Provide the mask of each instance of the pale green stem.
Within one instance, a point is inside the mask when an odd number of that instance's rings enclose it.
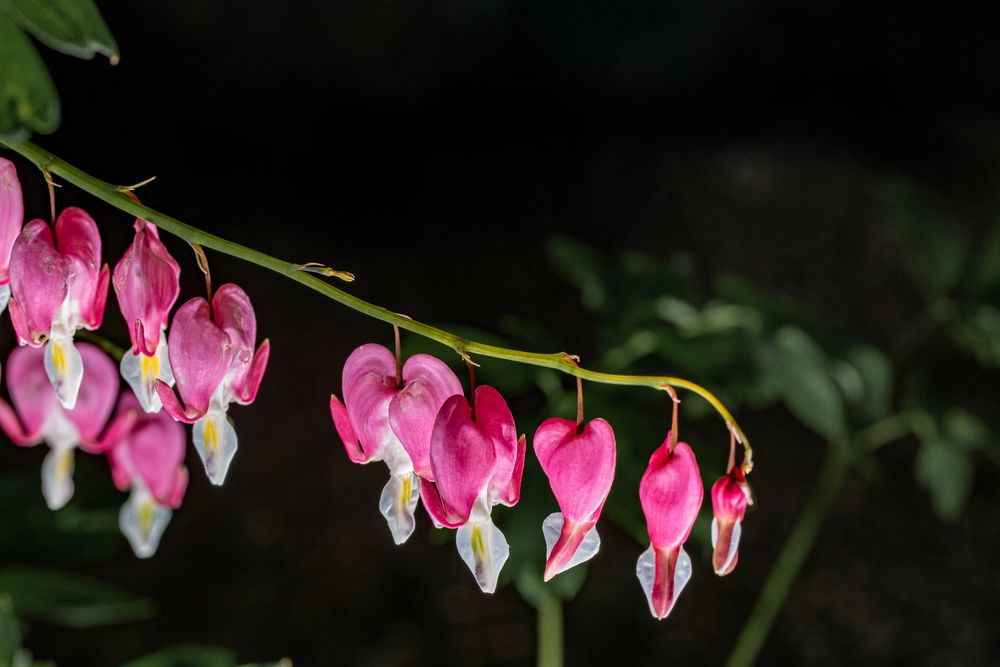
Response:
[[[125,212],[153,223],[162,229],[193,245],[198,245],[232,256],[273,271],[300,283],[341,304],[370,317],[389,323],[442,344],[464,356],[473,354],[552,369],[596,383],[652,387],[658,390],[670,386],[688,390],[704,398],[737,433],[744,447],[748,466],[752,463],[752,451],[748,440],[728,410],[709,390],[685,379],[667,376],[645,376],[602,373],[580,367],[572,356],[562,352],[547,354],[517,350],[490,345],[467,339],[365,301],[335,287],[302,269],[303,265],[285,261],[203,231],[144,205],[129,196],[134,188],[129,186],[116,186],[100,180],[71,165],[31,142],[1,137],[0,142],[31,161],[46,174],[58,176],[82,190]]]
[[[563,626],[562,600],[556,595],[545,589],[537,607],[537,631],[538,635],[537,652],[537,667],[562,667],[564,661]]]
[[[827,458],[806,504],[800,513],[792,531],[786,540],[749,616],[726,662],[726,667],[753,667],[776,619],[801,569],[813,547],[820,529],[835,500],[851,463],[845,445],[831,444],[828,448]],[[871,450],[875,450],[910,433],[905,413],[899,413],[874,423],[859,432],[857,437]]]

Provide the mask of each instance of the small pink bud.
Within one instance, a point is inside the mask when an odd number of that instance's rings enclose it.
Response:
[[[741,533],[741,525],[750,497],[750,491],[740,467],[735,467],[732,472],[721,478],[713,485],[711,493],[714,516],[712,527],[713,565],[716,574],[722,576],[730,573],[735,566],[738,558],[738,549]]]

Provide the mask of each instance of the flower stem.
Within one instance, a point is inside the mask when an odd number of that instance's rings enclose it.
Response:
[[[750,667],[754,665],[788,594],[811,550],[824,520],[832,507],[844,478],[851,465],[846,446],[842,443],[830,443],[827,457],[810,497],[800,513],[792,532],[787,539],[727,660],[726,667]],[[856,436],[871,452],[909,434],[910,430],[904,411],[878,421],[859,431]]]
[[[301,268],[305,265],[288,262],[206,232],[144,205],[131,196],[131,186],[118,186],[99,180],[31,142],[0,136],[0,145],[4,145],[32,162],[45,173],[58,176],[82,190],[122,211],[151,222],[188,243],[217,251],[273,271],[302,284],[343,305],[367,316],[389,323],[442,344],[463,355],[474,354],[552,369],[593,382],[618,385],[643,386],[659,389],[669,386],[691,391],[708,401],[724,420],[736,430],[747,454],[751,452],[749,442],[729,411],[708,389],[682,378],[667,376],[644,376],[603,373],[579,367],[570,355],[561,352],[546,354],[499,347],[463,338],[452,333],[409,318],[346,293]]]
[[[563,652],[563,623],[562,602],[559,597],[545,589],[537,607],[537,631],[538,635],[537,652],[537,667],[562,667],[564,659]]]

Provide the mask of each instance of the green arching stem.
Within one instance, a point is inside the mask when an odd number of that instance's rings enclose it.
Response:
[[[546,588],[544,588],[541,598],[537,603],[537,667],[562,667],[564,663],[563,623],[562,600]]]
[[[814,485],[811,495],[802,509],[771,570],[726,663],[726,667],[751,667],[755,664],[774,623],[815,542],[826,516],[832,507],[851,463],[845,443],[829,443],[826,461]],[[905,411],[882,419],[859,431],[855,437],[871,451],[876,450],[911,433]]]
[[[747,467],[752,464],[752,452],[749,441],[725,406],[706,388],[682,378],[666,376],[644,376],[602,373],[580,367],[571,355],[562,352],[547,354],[523,351],[490,345],[467,339],[365,301],[333,286],[303,269],[306,265],[291,263],[203,231],[142,204],[132,194],[133,186],[118,186],[99,180],[29,141],[0,136],[0,143],[31,161],[48,176],[55,175],[97,198],[123,211],[152,223],[192,245],[199,245],[268,269],[300,283],[341,304],[370,317],[389,323],[442,344],[464,356],[472,354],[549,368],[596,383],[651,387],[657,389],[673,387],[690,391],[704,398],[736,432],[744,447]]]

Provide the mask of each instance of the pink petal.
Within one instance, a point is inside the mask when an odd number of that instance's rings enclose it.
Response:
[[[11,299],[9,303],[9,310],[12,323],[17,339],[18,345],[25,345],[30,343],[32,337],[29,326],[26,319],[26,315],[16,299]]]
[[[713,569],[721,576],[729,573],[733,570],[738,556],[737,551],[741,531],[740,527],[749,501],[749,488],[739,469],[735,468],[733,472],[720,478],[712,487],[711,495],[714,515],[713,530]]]
[[[655,549],[680,546],[686,541],[702,503],[704,490],[693,450],[686,443],[678,442],[671,456],[668,447],[670,434],[661,447],[656,449],[650,459],[649,465],[640,482],[639,495],[646,518],[648,532]]]
[[[38,439],[47,417],[51,411],[61,409],[51,383],[46,374],[43,361],[44,352],[40,348],[20,347],[12,351],[7,360],[7,384],[14,407],[20,417],[19,423],[24,425],[20,435],[24,436],[19,444],[34,444]],[[3,418],[4,429],[13,440],[17,441],[16,418],[8,415]]]
[[[34,220],[26,225],[15,242],[11,254],[9,274],[12,294],[12,313],[21,343],[33,346],[41,345],[50,333],[54,316],[66,298],[70,268],[70,261],[55,249],[51,230],[48,224],[42,220]]]
[[[200,412],[196,409],[183,406],[171,387],[162,380],[157,379],[155,386],[156,391],[163,407],[174,419],[184,423],[193,424],[205,414],[205,411]]]
[[[451,396],[463,394],[461,384],[452,370],[441,360],[427,354],[417,354],[407,359],[402,371],[404,386],[391,401],[389,408],[390,423],[393,431],[412,460],[415,472],[422,478],[433,481],[429,458],[430,439],[435,419],[445,400]]]
[[[236,396],[236,400],[243,405],[248,405],[254,402],[260,386],[269,359],[270,349],[269,339],[265,339],[258,348],[254,355],[244,383],[242,388]]]
[[[595,419],[585,424],[583,432],[578,435],[576,422],[568,419],[550,418],[541,424],[535,434],[533,444],[536,455],[546,475],[561,510],[568,523],[593,525],[597,520],[613,483],[616,461],[616,448],[613,430],[604,419]]]
[[[330,401],[331,415],[336,429],[343,443],[349,458],[352,462],[362,464],[367,463],[371,460],[362,449],[349,416],[347,410],[336,395],[331,394]]]
[[[168,354],[177,390],[187,407],[178,413],[185,415],[202,415],[206,413],[212,396],[225,378],[233,353],[230,336],[212,321],[208,302],[203,297],[194,297],[179,308],[174,316],[168,339]],[[172,404],[168,409],[175,418],[181,418],[175,411],[179,404],[173,397],[165,398],[158,381],[157,391],[164,405]],[[165,392],[169,397],[173,392]]]
[[[179,295],[179,283],[180,267],[159,239],[157,230],[154,224],[137,219],[135,223],[136,232],[133,242],[114,269],[113,284],[120,308],[132,338],[133,350],[149,356],[155,355],[162,329],[166,327],[170,311]]]
[[[358,437],[366,459],[378,459],[383,446],[395,438],[389,423],[389,405],[396,393],[395,378],[395,362],[392,353],[381,345],[367,344],[359,347],[350,355],[344,365],[342,385],[346,409]]]
[[[119,415],[134,414],[139,417],[130,433],[118,442],[113,451],[127,452],[124,458],[131,467],[131,475],[139,477],[159,503],[170,506],[178,504],[177,492],[179,485],[178,476],[183,474],[186,487],[186,475],[182,466],[185,454],[186,436],[182,426],[163,413],[144,413],[131,393],[126,392],[119,403]]]
[[[440,523],[449,527],[456,527],[467,522],[477,498],[487,486],[496,468],[497,458],[494,443],[472,420],[471,410],[463,395],[456,395],[447,399],[437,417],[432,431],[430,449],[430,462],[435,481],[434,485],[440,500],[440,508],[435,507],[438,516],[431,515]]]
[[[64,411],[68,419],[76,426],[83,443],[94,443],[99,450],[98,438],[113,409],[119,388],[119,375],[117,365],[110,357],[94,345],[84,342],[76,343],[83,361],[85,371],[74,409]]]
[[[496,456],[496,466],[489,484],[489,503],[502,503],[509,506],[516,504],[520,491],[520,482],[523,471],[525,450],[517,435],[513,417],[504,399],[494,387],[482,385],[476,388],[474,397],[475,409],[475,420],[482,433],[492,440]]]
[[[58,249],[70,264],[68,282],[71,297],[75,302],[87,328],[96,329],[102,321],[108,286],[107,266],[102,270],[100,262],[101,254],[101,241],[97,225],[85,211],[74,206],[64,210],[56,220],[55,226]]]
[[[212,300],[212,307],[215,324],[229,336],[233,351],[228,374],[228,380],[236,396],[242,395],[254,356],[254,346],[256,342],[256,323],[255,314],[249,298],[243,289],[233,283],[227,283],[218,288]]]
[[[0,157],[0,284],[6,284],[8,280],[8,270],[11,252],[14,243],[21,230],[24,220],[23,202],[21,187],[13,163],[6,159]]]

